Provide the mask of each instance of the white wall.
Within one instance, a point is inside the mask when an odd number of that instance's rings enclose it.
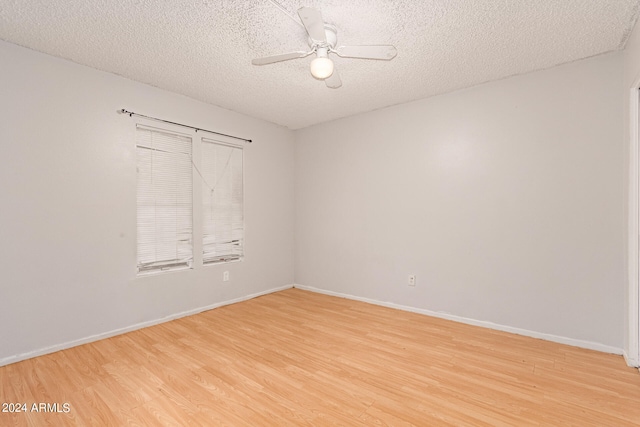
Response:
[[[624,187],[625,191],[625,213],[630,214],[630,207],[637,206],[637,188],[630,188],[631,179],[637,182],[637,176],[629,176],[631,155],[638,156],[632,153],[632,146],[637,150],[638,141],[631,141],[631,102],[637,103],[638,86],[640,82],[640,26],[636,25],[627,42],[624,52],[623,68],[624,72],[623,85],[623,97],[622,101],[624,108],[624,162],[622,166],[625,173]],[[635,366],[640,365],[638,311],[639,307],[638,296],[638,269],[637,253],[638,237],[636,233],[638,220],[636,211],[627,217],[627,223],[628,227],[626,231],[629,246],[625,260],[633,260],[624,264],[628,271],[627,283],[628,287],[625,308],[625,340],[624,345],[625,355],[629,363]],[[637,122],[637,117],[633,119]],[[633,226],[631,222],[636,222]],[[631,173],[637,174],[637,171]],[[631,98],[635,98],[634,102]]]
[[[0,364],[8,363],[51,346],[59,346],[179,313],[293,284],[293,236],[293,134],[290,130],[187,98],[0,41],[0,145],[0,273]],[[245,151],[246,244],[245,261],[136,279],[136,234],[134,119],[115,113],[121,108],[253,139]],[[222,283],[222,270],[230,270],[232,280]]]
[[[623,149],[622,54],[616,53],[340,120],[297,131],[295,164],[296,242],[295,282],[301,285],[377,301],[438,312],[552,336],[593,347],[621,351],[623,345],[625,284],[624,257],[625,242]],[[407,274],[417,274],[416,287],[407,286]]]

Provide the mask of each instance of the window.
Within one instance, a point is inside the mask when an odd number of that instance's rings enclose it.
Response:
[[[138,275],[155,271],[191,267],[193,258],[192,231],[192,140],[189,136],[144,126],[137,125],[136,132],[137,178],[137,261]]]
[[[201,138],[200,144],[193,146],[194,134],[187,134],[136,124],[137,189],[137,269],[139,275],[162,271],[194,267],[194,251],[202,252],[202,263],[195,257],[199,265],[238,260],[243,259],[244,237],[243,193],[243,147],[217,140]],[[194,230],[194,214],[199,226]],[[199,179],[194,187],[193,178]]]
[[[203,264],[241,259],[243,255],[244,225],[243,216],[243,147],[234,146],[203,138],[201,146],[202,197],[203,233],[202,237],[203,247]]]

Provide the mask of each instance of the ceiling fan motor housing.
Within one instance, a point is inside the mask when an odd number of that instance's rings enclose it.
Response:
[[[334,49],[337,43],[337,31],[336,27],[330,24],[325,23],[324,27],[326,38],[326,42],[324,41],[315,40],[308,36],[308,43],[311,49],[315,49],[319,47],[326,47],[330,50]]]

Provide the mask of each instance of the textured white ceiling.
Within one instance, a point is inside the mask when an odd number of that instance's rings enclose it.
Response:
[[[289,16],[271,0],[0,0],[0,39],[156,86],[213,104],[295,129],[330,120],[560,64],[623,48],[637,18],[640,0],[352,0],[276,0]],[[340,89],[330,89],[310,76],[308,66],[314,56],[259,67],[251,65],[251,58],[306,49],[306,32],[292,17],[297,18],[296,10],[304,5],[320,9],[325,21],[338,27],[338,44],[394,44],[398,50],[397,58],[389,62],[332,57],[344,83]]]

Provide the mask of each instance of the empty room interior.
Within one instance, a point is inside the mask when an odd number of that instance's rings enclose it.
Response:
[[[0,0],[0,267],[0,426],[68,425],[387,426],[640,426],[640,306],[638,287],[639,172],[640,0],[295,1],[291,0],[185,1]]]

